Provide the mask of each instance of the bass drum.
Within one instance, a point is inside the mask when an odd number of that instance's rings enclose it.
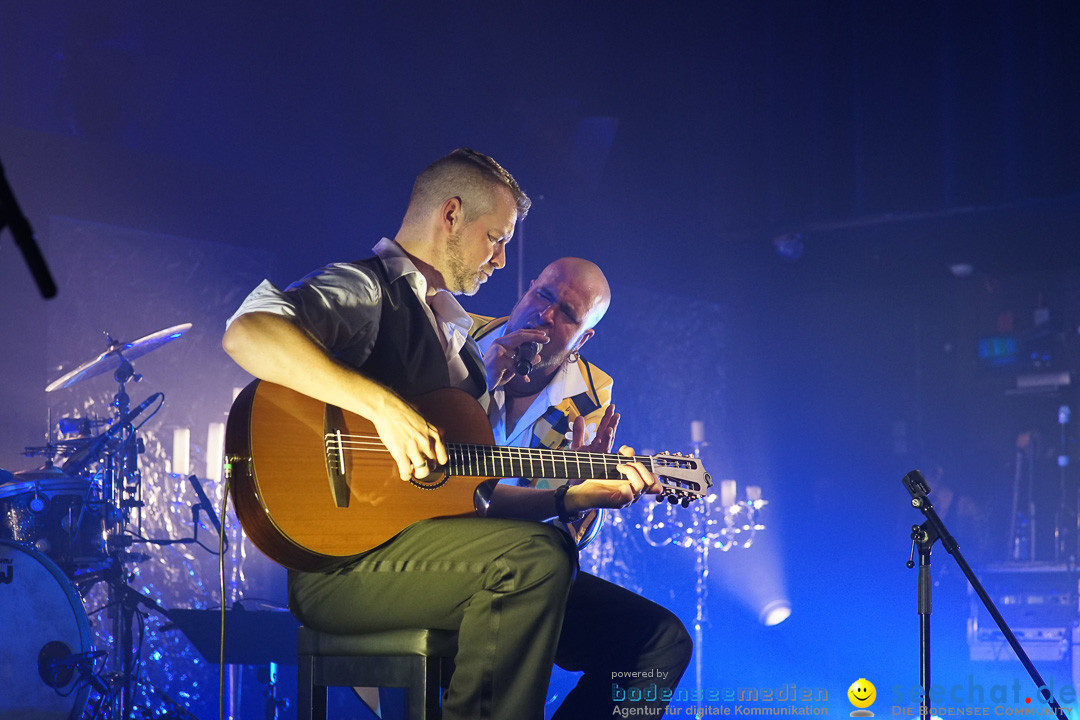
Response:
[[[81,680],[75,663],[62,661],[74,654],[90,653],[92,637],[87,615],[76,592],[55,563],[41,553],[8,540],[0,540],[0,680],[0,720],[74,720],[80,717],[86,705],[90,690],[89,683]]]

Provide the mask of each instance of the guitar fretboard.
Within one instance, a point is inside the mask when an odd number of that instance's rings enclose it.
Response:
[[[595,453],[529,448],[504,447],[467,444],[450,444],[447,448],[449,459],[447,469],[448,475],[468,477],[518,477],[562,479],[592,478],[597,479],[617,479],[622,477],[617,469],[618,465],[634,460],[643,462],[647,467],[651,466],[650,458],[630,458],[614,454]]]
[[[619,479],[623,477],[617,467],[628,462],[640,462],[661,481],[662,494],[691,499],[704,496],[711,481],[696,457],[665,454],[631,457],[615,454],[532,448],[505,447],[482,444],[448,443],[448,464],[441,469],[443,477],[583,479]],[[376,434],[346,434],[335,431],[324,436],[327,468],[342,503],[347,489],[347,480],[345,476],[346,456],[353,453],[388,453]]]

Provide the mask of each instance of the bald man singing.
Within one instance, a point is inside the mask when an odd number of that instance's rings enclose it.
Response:
[[[610,452],[619,419],[611,402],[613,379],[581,356],[581,348],[594,334],[611,301],[610,288],[600,267],[587,260],[569,257],[554,261],[541,272],[505,319],[474,316],[473,336],[483,354],[491,398],[489,415],[497,445],[561,449],[589,452]],[[609,717],[623,708],[640,708],[650,716],[661,717],[691,657],[692,641],[679,619],[666,609],[615,584],[579,570],[571,587],[556,655],[556,664],[567,670],[585,673],[557,710],[556,720]],[[599,531],[602,511],[576,502],[577,483],[571,482],[555,490],[562,499],[556,525],[568,532],[581,548]],[[520,489],[504,480],[492,497],[492,510],[528,486],[547,487],[548,480],[520,479]]]

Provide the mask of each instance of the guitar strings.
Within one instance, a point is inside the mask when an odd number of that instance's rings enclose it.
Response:
[[[627,462],[640,461],[659,476],[667,464],[688,465],[695,464],[695,458],[685,457],[667,458],[656,464],[656,456],[625,456],[607,453],[594,453],[542,448],[523,448],[470,443],[448,443],[447,448],[451,468],[459,471],[463,468],[481,468],[494,474],[497,464],[501,472],[507,463],[529,464],[529,471],[520,474],[545,476],[545,464],[551,467],[551,475],[558,477],[575,475],[608,473],[614,479],[620,477],[616,467]],[[340,452],[355,451],[389,453],[377,434],[335,434],[326,434],[324,439],[328,454],[335,458]],[[588,473],[582,473],[581,466],[588,466]],[[540,463],[540,472],[535,471],[535,463]]]
[[[534,448],[522,448],[475,444],[449,443],[447,448],[450,455],[485,455],[503,460],[512,459],[541,462],[560,462],[568,464],[593,464],[607,466],[613,466],[637,460],[648,460],[648,458],[628,457],[614,454],[594,453]],[[377,435],[326,435],[326,443],[328,447],[340,448],[350,450],[364,450],[388,452]]]
[[[451,468],[462,474],[470,474],[469,469],[484,469],[479,474],[556,476],[554,477],[588,475],[615,478],[619,477],[617,466],[632,460],[624,456],[600,453],[591,453],[540,448],[524,448],[462,443],[449,443],[447,449]],[[331,460],[336,460],[339,453],[350,451],[389,453],[376,434],[344,434],[334,433],[325,435],[326,450]],[[512,464],[508,471],[507,463]]]

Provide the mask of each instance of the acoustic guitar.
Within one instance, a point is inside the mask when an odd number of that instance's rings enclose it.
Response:
[[[450,461],[422,480],[401,481],[393,460],[369,420],[276,384],[255,380],[236,397],[228,417],[225,442],[226,472],[237,517],[252,542],[269,558],[288,568],[310,571],[326,570],[384,543],[412,523],[431,518],[474,516],[486,504],[498,479],[512,477],[563,479],[621,479],[616,467],[629,459],[612,454],[494,446],[487,415],[471,395],[450,387],[411,399],[418,411],[442,432]],[[660,499],[685,505],[705,495],[712,481],[696,457],[665,454],[632,458],[643,463],[662,483]]]

